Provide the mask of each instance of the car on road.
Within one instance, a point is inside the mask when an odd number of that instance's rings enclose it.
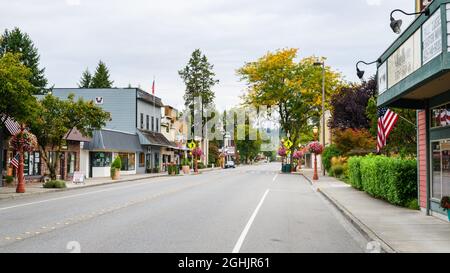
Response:
[[[235,162],[233,161],[227,161],[225,165],[225,168],[235,168]]]

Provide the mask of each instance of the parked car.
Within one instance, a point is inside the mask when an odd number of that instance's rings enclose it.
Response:
[[[234,161],[227,161],[225,165],[225,168],[235,168],[235,164]]]

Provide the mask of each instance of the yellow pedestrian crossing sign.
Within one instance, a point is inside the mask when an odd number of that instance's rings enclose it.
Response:
[[[291,148],[293,144],[291,140],[287,139],[284,143],[284,146],[288,149],[290,149]]]
[[[196,148],[196,143],[193,141],[192,141],[188,143],[188,148],[192,150]]]

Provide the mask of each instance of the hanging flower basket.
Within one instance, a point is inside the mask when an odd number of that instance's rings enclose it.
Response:
[[[202,149],[198,147],[196,149],[195,147],[192,151],[192,155],[195,157],[199,157],[198,158],[202,156],[203,154]]]
[[[14,150],[19,151],[22,147],[24,152],[30,152],[36,149],[37,149],[38,145],[36,136],[26,130],[22,132],[19,132],[10,138],[9,144]]]
[[[295,151],[293,155],[293,158],[297,160],[301,159],[302,157],[303,159],[303,155],[304,155],[302,151]]]
[[[311,142],[308,146],[308,148],[309,152],[317,155],[320,154],[322,154],[323,150],[323,145],[316,141],[315,142]]]
[[[280,147],[278,150],[278,155],[282,157],[288,156],[287,155],[287,149],[284,147]]]

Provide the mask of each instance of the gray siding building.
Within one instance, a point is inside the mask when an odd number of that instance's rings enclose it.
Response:
[[[161,99],[150,94],[138,88],[110,88],[106,89],[66,88],[54,88],[51,94],[64,100],[72,93],[76,99],[81,98],[87,101],[91,101],[111,114],[111,119],[102,130],[94,133],[92,141],[84,144],[80,158],[80,170],[88,177],[102,177],[109,176],[110,166],[115,157],[119,156],[122,160],[122,174],[132,174],[150,172],[158,172],[162,169],[161,160],[161,149],[168,147],[173,148],[171,144],[160,132],[161,110],[163,106]]]

